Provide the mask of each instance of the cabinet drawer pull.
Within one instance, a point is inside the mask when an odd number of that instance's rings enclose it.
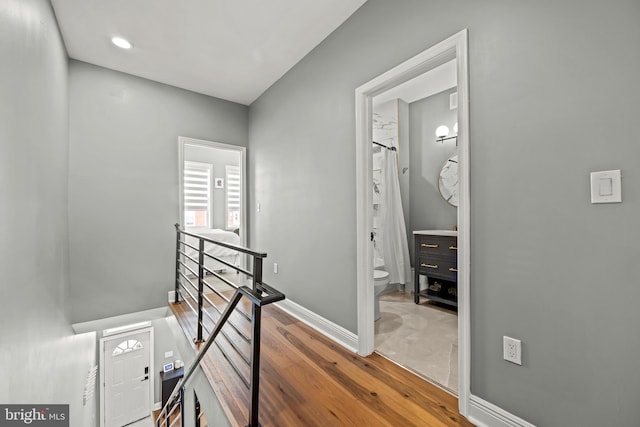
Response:
[[[424,267],[434,269],[438,269],[438,265],[425,264],[423,263],[422,262],[421,267]]]
[[[437,244],[427,244],[423,243],[422,245],[421,243],[421,247],[432,248],[438,248],[439,245]]]
[[[456,250],[458,249],[457,246],[452,246],[454,245],[448,247],[450,248],[448,249],[452,250]]]
[[[448,271],[453,272],[458,272],[457,268],[454,268],[452,267],[448,269],[450,270]]]

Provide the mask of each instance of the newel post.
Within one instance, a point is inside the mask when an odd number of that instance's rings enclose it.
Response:
[[[257,290],[257,285],[262,283],[263,273],[263,258],[259,256],[254,256],[252,286],[253,290]]]

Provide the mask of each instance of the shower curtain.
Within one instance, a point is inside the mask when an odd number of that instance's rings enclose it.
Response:
[[[385,269],[389,274],[390,283],[408,284],[411,276],[409,254],[404,217],[402,207],[397,162],[397,151],[384,149],[383,154],[384,158],[383,171],[384,190],[382,204],[383,210],[381,220],[382,226],[382,250],[384,259]]]

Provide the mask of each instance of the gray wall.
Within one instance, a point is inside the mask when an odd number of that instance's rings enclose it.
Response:
[[[49,2],[39,0],[5,0],[0,3],[0,141],[0,285],[4,300],[0,314],[0,362],[4,376],[0,382],[0,402],[20,404],[57,403],[70,405],[71,426],[89,426],[95,423],[95,401],[91,400],[83,407],[82,394],[89,368],[95,363],[95,338],[91,335],[74,336],[69,323],[69,293],[67,219],[68,87],[68,64],[65,50]]]
[[[354,88],[464,28],[469,28],[471,187],[471,273],[472,393],[540,426],[635,426],[640,418],[640,372],[636,369],[640,338],[634,329],[640,320],[637,260],[640,256],[639,231],[635,224],[640,208],[639,173],[640,129],[637,125],[640,64],[640,3],[636,0],[539,2],[402,0],[397,2],[371,0],[250,106],[250,163],[251,213],[260,201],[263,211],[252,216],[251,227],[252,245],[268,250],[270,262],[280,262],[279,276],[266,267],[267,280],[283,290],[288,297],[351,331],[356,331]],[[589,171],[619,169],[623,170],[623,204],[593,205],[589,202]],[[502,360],[501,336],[509,335],[524,341],[522,368]]]
[[[449,140],[442,143],[436,142],[435,129],[441,125],[446,125],[450,130],[450,135],[454,135],[453,126],[457,119],[457,109],[449,110],[449,94],[455,92],[454,88],[409,104],[409,134],[411,158],[409,171],[411,184],[409,201],[410,205],[410,223],[407,227],[409,247],[413,259],[413,230],[440,229],[451,230],[457,223],[457,209],[445,201],[439,190],[439,174],[442,167],[448,158],[456,152],[455,140]]]
[[[96,319],[167,305],[167,291],[173,287],[175,240],[173,224],[178,222],[178,136],[185,136],[243,146],[247,143],[247,107],[202,95],[76,61],[70,61],[70,126],[69,181],[70,265],[72,316],[74,322]]]

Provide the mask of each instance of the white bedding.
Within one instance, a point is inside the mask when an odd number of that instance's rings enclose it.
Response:
[[[240,246],[240,238],[236,233],[219,229],[199,228],[188,228],[186,232],[199,235],[215,241],[236,245]],[[209,242],[205,242],[204,251],[208,254],[222,259],[236,266],[239,258],[238,252]],[[210,269],[216,271],[225,269],[227,266],[215,260],[205,256],[205,266]],[[185,253],[193,259],[198,259],[198,250],[182,245]],[[190,236],[185,236],[185,241],[192,246],[198,248],[198,239]],[[197,273],[197,264],[190,260],[186,260],[187,266]],[[191,274],[187,269],[186,274]]]

